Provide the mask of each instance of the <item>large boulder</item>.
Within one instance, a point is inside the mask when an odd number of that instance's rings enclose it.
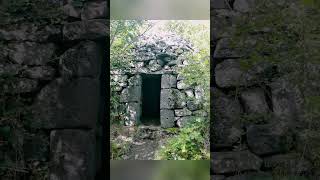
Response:
[[[229,9],[216,9],[213,11],[211,11],[211,17],[213,17],[211,20],[212,26],[212,30],[210,31],[211,35],[211,37],[210,37],[212,41],[214,46],[216,46],[217,41],[220,39],[230,37],[232,32],[235,31],[234,24],[235,26],[236,20],[240,14],[234,11],[230,11]],[[217,52],[216,56],[215,57],[219,58],[224,56],[223,53]],[[218,48],[220,49],[223,48],[224,44],[220,44]],[[223,43],[225,42],[221,42],[219,43]]]
[[[97,153],[96,146],[96,140],[94,131],[78,130],[53,130],[50,135],[50,146],[52,163],[50,167],[50,179],[74,179],[83,180],[94,179],[95,175],[95,169],[97,165],[96,160]]]
[[[60,67],[62,76],[69,77],[99,77],[101,69],[101,67],[100,66],[103,60],[102,54],[103,50],[99,47],[99,45],[92,41],[84,41],[74,47],[69,49],[61,55],[60,60]]]
[[[175,114],[175,116],[179,117],[184,116],[189,116],[193,113],[191,111],[186,108],[182,108],[184,109],[180,109],[174,110]]]
[[[128,86],[128,87],[122,90],[121,95],[120,102],[137,102],[141,101],[141,90],[142,90],[141,86]]]
[[[26,41],[41,42],[53,40],[60,40],[61,38],[61,31],[59,26],[48,25],[48,26],[41,27],[34,24],[30,24],[24,23],[26,24],[15,25],[11,25],[0,29],[0,40],[13,41]]]
[[[243,92],[241,92],[241,98],[244,105],[244,108],[245,112],[249,114],[252,113],[264,114],[269,112],[269,108],[267,103],[264,91],[261,89],[250,89]]]
[[[298,175],[302,174],[307,175],[311,175],[312,171],[312,165],[309,161],[304,158],[302,154],[292,153],[288,154],[281,154],[267,157],[262,160],[264,160],[263,167],[267,169],[281,170],[281,172],[291,175]]]
[[[87,2],[84,7],[83,10],[82,15],[81,13],[81,18],[86,20],[87,19],[96,19],[101,18],[101,19],[105,18],[106,20],[108,12],[107,1],[102,1],[100,2]]]
[[[62,31],[63,33],[63,38],[66,40],[71,40],[69,41],[76,40],[105,40],[107,37],[108,33],[108,29],[107,20],[105,19],[96,19],[92,20],[78,21],[65,24]]]
[[[177,108],[177,109],[186,107],[186,96],[184,92],[179,91],[175,91],[175,103],[174,107]]]
[[[142,79],[141,75],[135,75],[131,77],[128,79],[129,86],[141,86],[142,84]]]
[[[270,84],[271,90],[272,101],[273,109],[274,114],[277,118],[290,121],[297,120],[302,116],[302,109],[303,97],[298,84],[292,82],[292,80],[289,76],[285,76],[277,79],[273,82]]]
[[[47,66],[37,66],[33,67],[29,67],[24,69],[21,74],[24,77],[31,78],[29,79],[44,80],[52,80],[54,77],[56,73],[56,71],[53,67]]]
[[[18,64],[29,65],[44,65],[51,61],[54,55],[56,49],[55,45],[51,43],[47,44],[41,44],[30,42],[25,42],[23,43],[10,43],[8,46],[9,49],[8,54],[10,60]]]
[[[213,57],[216,58],[222,58],[226,59],[231,58],[238,58],[242,56],[239,52],[238,47],[236,47],[232,46],[232,39],[228,38],[221,38],[217,43],[216,47],[214,51]]]
[[[293,143],[293,139],[292,134],[290,131],[290,127],[289,125],[278,122],[278,123],[267,124],[261,125],[252,125],[247,128],[247,141],[248,145],[252,152],[259,155],[267,155],[279,153],[284,153],[289,151],[292,147]]]
[[[320,135],[319,131],[315,130],[304,130],[300,132],[299,132],[297,136],[297,148],[299,151],[300,152],[304,154],[306,158],[307,158],[313,162],[319,162],[320,158],[319,154],[320,144]]]
[[[218,86],[222,88],[236,87],[241,86],[247,86],[251,85],[251,81],[249,80],[253,77],[248,76],[245,70],[242,69],[239,60],[229,59],[225,60],[217,65],[215,69],[215,80]]]
[[[254,8],[256,4],[255,1],[257,0],[236,0],[233,5],[234,6],[234,10],[237,11],[244,13],[246,13],[250,11]]]
[[[168,74],[164,74],[163,76],[162,74],[161,83],[161,88],[165,89],[168,88],[176,88],[177,86],[177,81],[176,76]]]
[[[11,81],[12,80],[7,80],[3,83],[0,86],[0,91],[4,93],[13,93],[11,94],[20,93],[28,93],[37,91],[39,88],[39,84],[37,80],[35,80],[24,78],[18,78]]]
[[[258,157],[252,153],[248,151],[240,151],[238,152],[212,152],[211,155],[211,171],[215,174],[228,174],[241,172],[246,171],[256,171],[260,169],[262,164],[262,160]]]
[[[61,79],[58,79],[52,82],[43,88],[38,95],[33,106],[34,119],[30,122],[33,127],[38,128],[50,128],[48,129],[57,128],[94,128],[96,125],[98,120],[100,97],[100,92],[99,81],[87,78],[81,78],[76,80],[70,81],[65,81]]]
[[[242,134],[242,130],[239,122],[239,118],[243,112],[239,101],[236,97],[228,96],[216,89],[212,89],[212,102],[211,106],[212,110],[211,116],[212,126],[211,131],[212,136],[211,145],[213,149],[221,147],[229,147],[240,140]]]

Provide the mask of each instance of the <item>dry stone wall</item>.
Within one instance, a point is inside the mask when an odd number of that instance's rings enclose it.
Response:
[[[75,6],[75,1],[70,0],[66,1],[56,1],[62,10],[65,21],[60,24],[48,25],[40,25],[26,21],[21,23],[0,27],[0,41],[1,45],[0,56],[0,75],[2,79],[7,78],[0,84],[1,100],[1,107],[7,107],[19,98],[19,102],[29,111],[22,111],[16,126],[10,121],[2,121],[1,127],[8,126],[13,128],[9,135],[18,138],[11,140],[13,145],[7,144],[1,150],[1,162],[12,163],[7,166],[19,169],[26,169],[26,172],[18,173],[17,179],[66,179],[93,180],[100,173],[103,156],[101,150],[104,141],[102,137],[103,107],[106,96],[103,96],[106,85],[102,70],[105,71],[107,67],[102,65],[107,58],[105,46],[108,34],[107,7],[107,2],[99,0],[95,1],[83,1],[82,6]],[[10,169],[2,173],[1,178],[10,179]],[[15,152],[9,151],[16,148]],[[15,81],[6,80],[9,78]],[[19,157],[18,161],[15,157]]]
[[[301,92],[296,85],[291,83],[287,78],[289,75],[278,76],[274,75],[268,83],[261,84],[259,80],[265,73],[269,65],[263,64],[253,67],[249,70],[245,71],[240,66],[242,54],[237,51],[238,46],[231,46],[231,34],[236,31],[236,23],[247,23],[241,22],[239,17],[248,15],[259,1],[251,0],[236,0],[232,1],[218,0],[211,0],[211,25],[212,63],[211,112],[212,116],[211,135],[211,179],[216,180],[233,180],[274,179],[276,175],[289,177],[290,180],[299,177],[308,177],[311,179],[319,179],[319,173],[315,167],[317,164],[314,157],[309,153],[314,150],[317,145],[306,143],[311,141],[311,136],[315,139],[319,139],[319,132],[313,132],[310,136],[305,128],[306,121],[303,117],[301,106],[302,102]],[[314,89],[307,93],[319,94]],[[256,38],[257,34],[252,34],[252,39]],[[301,145],[306,148],[303,151]],[[314,68],[319,67],[315,64]],[[263,114],[267,116],[258,116]]]
[[[192,51],[190,44],[175,34],[166,33],[160,36],[153,34],[144,36],[140,38],[139,42],[135,44],[134,57],[128,70],[117,69],[111,72],[111,85],[120,97],[120,101],[126,110],[125,115],[125,125],[134,125],[140,123],[141,113],[142,94],[141,90],[142,84],[142,75],[154,74],[161,75],[160,112],[160,116],[161,126],[165,128],[173,127],[177,126],[181,127],[192,120],[192,118],[202,116],[207,116],[207,112],[202,109],[202,104],[204,96],[204,92],[202,88],[198,86],[193,86],[187,85],[183,76],[179,73],[178,69],[184,67],[187,63],[187,53]]]

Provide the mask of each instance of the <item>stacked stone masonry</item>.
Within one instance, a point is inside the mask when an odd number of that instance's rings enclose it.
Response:
[[[207,116],[207,113],[203,110],[202,105],[204,96],[204,92],[202,88],[198,86],[189,86],[185,81],[184,77],[180,74],[178,69],[184,67],[187,62],[186,52],[192,52],[191,45],[176,34],[166,33],[160,36],[152,33],[141,37],[135,45],[134,57],[128,70],[114,69],[111,73],[111,85],[119,97],[120,95],[120,101],[126,110],[125,121],[125,125],[136,125],[142,123],[140,122],[142,107],[142,76],[156,74],[161,76],[160,107],[160,119],[161,127],[165,128],[176,127],[182,127],[184,126],[193,119],[200,116]]]
[[[313,141],[320,138],[320,133],[308,134],[303,128],[300,109],[301,105],[300,96],[300,92],[288,81],[286,76],[276,77],[268,84],[258,84],[257,78],[263,71],[265,66],[254,67],[248,71],[244,72],[240,67],[241,55],[236,51],[237,47],[231,46],[230,43],[231,34],[235,29],[236,20],[245,15],[253,9],[258,0],[211,0],[211,22],[212,26],[211,33],[212,59],[211,68],[212,72],[211,101],[212,105],[211,116],[211,180],[243,180],[266,179],[274,179],[274,176],[279,170],[292,179],[296,176],[303,176],[312,179],[319,179],[319,173],[315,170],[314,154],[309,151],[317,146],[310,144],[304,146],[307,142]],[[257,114],[268,114],[272,117],[258,117],[259,122],[242,121],[241,117],[248,116],[253,116]],[[302,145],[305,149],[301,148]]]
[[[30,164],[29,160],[47,163],[49,170],[49,179],[54,180],[60,179],[69,180],[93,180],[101,170],[101,163],[102,155],[101,148],[103,141],[101,135],[102,120],[100,115],[103,108],[101,106],[105,100],[102,96],[101,86],[106,84],[101,79],[102,69],[102,62],[106,60],[105,45],[107,41],[108,29],[107,15],[108,15],[107,1],[85,1],[82,7],[75,6],[73,0],[66,1],[56,1],[63,11],[67,21],[61,24],[41,26],[27,22],[12,25],[0,28],[0,40],[2,46],[0,50],[0,76],[13,76],[18,80],[11,85],[1,84],[0,91],[8,96],[20,96],[27,99],[29,103],[25,104],[32,112],[32,118],[29,128],[34,129],[32,138],[21,140],[23,148],[25,163]]]

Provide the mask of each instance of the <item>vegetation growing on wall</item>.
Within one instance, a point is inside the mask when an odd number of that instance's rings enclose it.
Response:
[[[62,12],[60,8],[60,4],[56,2],[52,1],[44,0],[3,0],[0,9],[0,25],[16,24],[20,23],[29,22],[40,25],[51,24],[61,24],[65,17],[64,17]]]
[[[319,122],[320,104],[318,91],[320,59],[320,35],[320,13],[318,1],[308,0],[294,2],[287,0],[285,1],[261,1],[254,10],[239,20],[246,23],[237,23],[236,30],[231,38],[233,38],[232,45],[241,56],[239,61],[242,69],[247,72],[263,63],[276,70],[269,75],[267,70],[259,80],[261,84],[267,85],[272,81],[271,77],[283,77],[288,82],[294,85],[293,87],[297,87],[301,95],[302,110],[305,114],[301,120],[311,134],[319,127]],[[245,117],[245,120],[252,120],[252,117]],[[312,161],[316,164],[317,161],[316,158]],[[312,149],[318,149],[313,146]]]

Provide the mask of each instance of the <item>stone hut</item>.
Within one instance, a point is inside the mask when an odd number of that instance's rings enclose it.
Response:
[[[179,73],[179,69],[188,64],[186,53],[194,51],[189,42],[174,34],[170,33],[158,35],[145,35],[135,44],[134,53],[134,60],[130,63],[130,67],[127,71],[115,70],[111,72],[111,84],[120,97],[120,101],[124,108],[125,112],[125,125],[132,125],[142,124],[147,125],[160,125],[165,128],[174,127],[180,127],[184,125],[195,116],[208,116],[202,108],[201,100],[205,92],[198,86],[190,86],[186,84],[184,77]]]

